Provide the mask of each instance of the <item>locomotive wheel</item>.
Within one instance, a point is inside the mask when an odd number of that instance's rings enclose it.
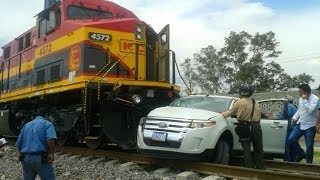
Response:
[[[86,139],[85,142],[87,143],[85,143],[88,148],[91,149],[97,149],[102,145],[102,141],[103,141],[101,137],[96,138],[98,139]]]
[[[72,137],[71,133],[64,132],[60,132],[59,134],[58,132],[58,138],[56,142],[57,146],[61,146],[65,145],[69,142]]]

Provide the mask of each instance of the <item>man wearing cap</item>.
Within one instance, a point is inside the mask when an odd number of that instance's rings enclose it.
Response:
[[[299,157],[305,157],[305,153],[303,149],[301,147],[299,143],[300,142],[297,142],[290,146],[288,144],[288,139],[291,133],[293,128],[296,124],[295,122],[292,122],[292,118],[296,112],[297,111],[297,107],[293,104],[293,97],[289,95],[287,95],[283,98],[287,99],[287,101],[288,103],[285,117],[288,121],[287,133],[286,137],[286,141],[285,152],[284,161],[288,161],[293,162],[297,161]],[[292,149],[295,149],[299,155],[292,153]]]
[[[232,115],[236,115],[238,120],[238,125],[235,130],[239,137],[239,141],[240,141],[243,149],[244,161],[244,165],[248,168],[265,169],[264,155],[263,146],[262,135],[262,131],[260,123],[261,117],[261,111],[258,103],[251,97],[254,91],[254,86],[247,84],[242,84],[239,89],[239,95],[240,99],[235,102],[233,107],[229,110],[221,113],[225,118],[229,117]],[[253,154],[252,156],[251,149],[251,143],[253,147]]]
[[[51,180],[55,179],[54,171],[52,165],[54,159],[55,139],[57,139],[55,129],[53,125],[50,121],[45,118],[48,112],[48,108],[40,108],[37,113],[36,118],[29,122],[24,125],[19,135],[18,139],[16,143],[18,150],[20,154],[20,160],[22,164],[23,170],[23,176],[25,180],[34,179],[38,173],[41,179]]]

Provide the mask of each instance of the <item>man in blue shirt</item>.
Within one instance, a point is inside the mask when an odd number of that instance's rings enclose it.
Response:
[[[25,180],[34,180],[37,174],[39,175],[41,179],[51,180],[55,179],[54,171],[51,163],[54,161],[55,138],[57,140],[55,129],[52,123],[45,118],[47,113],[47,108],[42,108],[38,110],[37,115],[35,119],[25,124],[20,133],[18,139],[16,143],[18,150],[20,153],[20,159],[22,164],[23,170],[23,176]]]
[[[293,129],[289,137],[288,142],[289,146],[293,145],[298,142],[298,141],[302,135],[305,137],[306,151],[306,163],[310,163],[310,165],[313,161],[314,145],[314,139],[316,131],[318,104],[319,99],[316,95],[312,94],[311,93],[311,89],[309,85],[307,84],[302,84],[298,86],[300,98],[299,99],[299,107],[292,119],[293,121],[297,121],[297,124]],[[297,149],[292,149],[292,153],[298,154]],[[299,160],[304,157],[300,157],[297,161],[299,161]]]
[[[286,95],[285,98],[288,102],[286,114],[285,118],[288,120],[288,125],[287,129],[286,142],[285,152],[284,161],[289,161],[294,162],[300,157],[304,157],[305,155],[305,153],[298,142],[290,146],[292,147],[289,147],[288,143],[288,139],[292,131],[296,124],[291,122],[293,117],[297,110],[297,108],[293,103],[293,97],[289,95]],[[295,154],[290,151],[292,149],[296,149],[298,153],[298,155]]]

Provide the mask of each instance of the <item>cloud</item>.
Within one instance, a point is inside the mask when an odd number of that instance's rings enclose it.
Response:
[[[0,15],[1,19],[0,30],[0,40],[1,46],[5,44],[2,43],[7,43],[15,37],[16,37],[23,33],[29,29],[36,25],[36,19],[34,16],[42,10],[43,10],[43,1],[41,0],[34,0],[32,4],[30,1],[17,1],[15,2],[7,0],[5,0],[1,2],[1,10]],[[3,40],[7,40],[8,41],[3,41]]]
[[[320,32],[320,25],[316,23],[320,16],[320,7],[316,6],[309,8],[302,8],[299,10],[276,10],[271,8],[260,2],[252,2],[243,0],[227,1],[220,0],[210,1],[189,1],[175,0],[174,2],[162,1],[158,1],[154,5],[146,4],[141,7],[138,0],[132,2],[122,1],[118,2],[131,9],[135,9],[135,13],[141,19],[151,23],[152,27],[159,31],[161,27],[167,23],[171,24],[171,48],[176,51],[180,63],[187,58],[192,58],[194,53],[200,52],[200,49],[212,44],[217,48],[221,48],[224,43],[224,37],[228,36],[230,31],[236,31],[238,32],[243,30],[253,34],[257,32],[263,33],[268,31],[272,31],[276,33],[276,37],[280,44],[279,49],[284,52],[276,61],[291,75],[297,75],[303,73],[311,74],[317,81],[311,85],[317,87],[320,80],[319,71],[320,67],[319,63],[319,59],[311,59],[294,62],[294,59],[288,57],[304,56],[304,55],[316,52],[320,53],[319,47],[320,37],[317,32]],[[280,61],[285,57],[287,61]]]

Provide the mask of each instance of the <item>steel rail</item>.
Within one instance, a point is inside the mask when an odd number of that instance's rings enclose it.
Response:
[[[285,171],[297,172],[303,174],[314,174],[320,176],[320,165],[310,164],[303,163],[289,162],[280,161],[270,160],[265,160],[265,164],[268,169],[276,171],[278,170]],[[233,156],[229,163],[231,165],[235,166],[239,166],[243,160],[243,158],[238,156],[234,157]]]
[[[164,167],[168,167],[199,172],[205,174],[216,174],[221,176],[233,178],[256,179],[273,179],[290,180],[313,179],[320,179],[320,176],[315,175],[291,172],[279,172],[272,170],[260,170],[241,167],[213,164],[209,163],[185,161],[177,160],[156,158],[142,155],[140,154],[136,154],[120,152],[100,150],[93,150],[81,148],[67,147],[60,147],[56,150],[64,153],[79,154],[88,156],[105,157],[111,159],[116,159],[122,161],[130,161],[142,164],[153,164],[158,165]],[[283,165],[274,165],[274,167],[283,167],[286,169]],[[272,164],[268,162],[267,166]]]

